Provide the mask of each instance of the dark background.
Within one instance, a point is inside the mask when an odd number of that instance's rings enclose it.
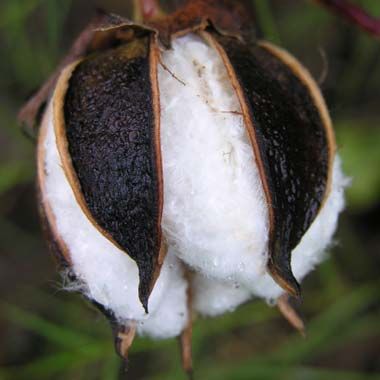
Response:
[[[380,379],[380,217],[380,42],[307,0],[245,0],[256,5],[257,19],[267,39],[285,47],[303,61],[320,81],[334,120],[340,154],[343,158],[345,172],[354,179],[347,193],[347,209],[342,218],[331,257],[306,279],[303,285],[304,302],[301,309],[307,324],[307,338],[303,339],[289,327],[276,310],[260,300],[241,307],[237,312],[212,320],[199,320],[194,330],[194,356],[197,379],[261,380]],[[130,12],[130,0],[93,1],[75,0],[0,0],[0,334],[0,379],[28,379],[113,380],[118,377],[120,363],[113,350],[110,330],[104,318],[77,295],[66,293],[41,236],[35,198],[34,180],[35,170],[33,141],[23,136],[15,118],[18,108],[54,68],[74,37],[90,18],[96,5],[126,15]],[[185,379],[180,367],[176,340],[154,342],[137,338],[131,352],[128,379]],[[380,2],[372,0],[355,1],[376,16],[380,16]]]

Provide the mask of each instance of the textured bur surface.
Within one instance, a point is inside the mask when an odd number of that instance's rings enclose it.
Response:
[[[235,71],[248,107],[252,124],[246,127],[255,129],[249,132],[254,136],[260,157],[255,158],[261,162],[263,171],[262,175],[267,187],[267,199],[272,209],[268,267],[277,282],[287,290],[294,294],[299,294],[299,286],[292,273],[290,264],[291,253],[315,218],[320,208],[326,192],[329,166],[329,150],[325,127],[308,89],[289,67],[262,47],[245,45],[227,37],[218,37],[218,41],[224,49]]]
[[[88,208],[97,223],[111,236],[113,240],[135,260],[139,268],[140,278],[139,293],[141,301],[146,308],[160,246],[160,214],[160,181],[157,166],[157,154],[155,146],[155,117],[153,107],[153,93],[150,76],[149,39],[141,39],[126,45],[97,54],[83,61],[75,70],[70,80],[65,100],[64,110],[69,151]]]

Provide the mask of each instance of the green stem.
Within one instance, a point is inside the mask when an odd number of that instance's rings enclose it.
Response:
[[[261,27],[265,38],[276,44],[281,45],[281,41],[280,34],[277,27],[276,23],[270,4],[268,0],[253,0],[254,2],[256,12],[260,27]]]

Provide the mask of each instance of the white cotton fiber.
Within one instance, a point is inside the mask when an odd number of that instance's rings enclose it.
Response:
[[[183,266],[178,264],[178,261],[170,249],[167,258],[167,269],[170,273],[170,283],[161,302],[159,307],[155,311],[150,314],[148,319],[141,321],[137,323],[137,331],[139,335],[151,337],[157,339],[163,339],[180,335],[187,323],[190,316],[188,312],[187,287],[188,286],[183,277]]]
[[[138,289],[139,279],[137,265],[128,255],[120,250],[107,239],[99,233],[87,218],[76,201],[72,190],[64,174],[57,148],[52,118],[52,108],[50,105],[43,128],[47,128],[44,145],[45,151],[45,182],[43,186],[44,201],[51,206],[55,219],[56,225],[62,239],[69,249],[74,271],[80,282],[84,286],[86,295],[91,299],[101,304],[107,309],[112,311],[120,322],[128,320],[149,320],[150,316],[154,317],[161,303],[165,303],[166,307],[184,308],[186,304],[186,283],[182,275],[182,267],[176,258],[168,256],[165,260],[161,273],[149,300],[149,307],[151,314],[146,315],[138,296]],[[172,326],[161,326],[166,329],[161,331],[158,324],[154,336],[176,335],[184,318]],[[173,286],[178,290],[174,297],[167,300],[167,295]],[[172,299],[175,305],[169,304]]]
[[[228,287],[228,285],[212,285],[212,279],[241,284],[242,289],[247,288],[254,295],[269,299],[278,297],[283,291],[273,280],[267,272],[268,217],[266,201],[253,151],[247,137],[237,97],[233,90],[224,65],[218,54],[197,36],[189,35],[173,41],[173,50],[164,52],[162,58],[167,70],[159,68],[159,80],[161,96],[161,134],[164,176],[164,198],[163,229],[170,244],[174,246],[178,256],[194,269],[202,273],[206,278],[198,277],[209,293],[211,301],[218,302],[216,295],[217,287]],[[293,252],[292,267],[295,275],[300,281],[323,257],[323,252],[329,245],[337,223],[337,218],[344,205],[343,190],[345,181],[337,158],[334,168],[333,189],[325,206],[299,245]],[[200,297],[195,305],[204,313],[214,314],[223,309],[223,301],[207,309],[206,297]],[[229,296],[227,295],[225,304],[227,309]],[[201,285],[196,285],[200,293]]]
[[[226,70],[217,53],[196,36],[190,35],[178,39],[173,42],[173,49],[162,54],[163,63],[175,75],[171,75],[163,68],[159,66],[159,80],[161,99],[161,133],[164,179],[164,196],[163,229],[170,244],[174,246],[180,258],[192,267],[208,276],[226,280],[234,281],[238,273],[245,270],[245,262],[249,257],[254,259],[251,270],[259,277],[265,270],[268,227],[268,218],[264,195],[251,146],[247,139],[240,106],[227,74]]]
[[[194,275],[194,308],[202,314],[208,316],[216,316],[235,309],[236,307],[250,299],[253,295],[275,301],[285,291],[275,283],[270,275],[266,273],[258,277],[254,277],[254,273],[243,271],[237,280],[233,283],[205,277],[200,274]],[[337,227],[338,217],[344,206],[344,190],[350,181],[342,173],[340,159],[337,155],[334,163],[332,188],[325,204],[297,247],[292,251],[292,271],[299,282],[324,259]]]
[[[232,312],[240,305],[249,300],[252,296],[250,291],[236,282],[229,282],[206,277],[199,273],[195,273],[192,279],[193,289],[193,308],[202,315],[214,317],[215,316],[221,315],[227,312]]]

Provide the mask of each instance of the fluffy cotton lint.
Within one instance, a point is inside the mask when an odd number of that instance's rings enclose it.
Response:
[[[221,315],[227,312],[232,312],[240,305],[249,300],[252,296],[250,291],[236,282],[229,282],[206,277],[198,273],[192,278],[193,292],[193,309],[203,315],[212,317]]]
[[[161,135],[164,177],[164,196],[163,229],[169,242],[183,261],[204,275],[199,280],[210,295],[210,302],[216,302],[215,307],[206,308],[206,297],[197,298],[196,305],[203,313],[218,314],[224,307],[215,295],[215,289],[239,283],[242,289],[247,288],[254,295],[269,299],[277,298],[283,291],[273,280],[266,270],[268,250],[268,209],[253,150],[248,140],[238,99],[232,87],[224,64],[216,51],[194,34],[174,40],[172,50],[164,52],[162,56],[165,68],[159,68],[159,79],[161,98]],[[327,202],[293,254],[292,265],[295,276],[300,280],[322,259],[324,251],[329,244],[336,227],[338,214],[344,208],[343,187],[346,183],[336,158],[332,190]],[[226,309],[232,308],[240,303],[239,298],[245,299],[243,292],[229,307],[227,294]],[[213,285],[212,279],[218,280]],[[196,285],[200,292],[201,285]]]
[[[44,172],[45,180],[43,184],[42,194],[44,203],[50,205],[55,220],[56,228],[69,251],[73,266],[73,270],[86,296],[100,304],[113,313],[121,323],[128,320],[149,321],[150,317],[154,320],[156,314],[162,303],[169,310],[173,307],[176,311],[186,309],[186,283],[183,277],[181,265],[175,257],[169,254],[166,258],[159,278],[151,295],[149,302],[150,314],[146,315],[138,296],[138,290],[139,278],[137,265],[128,255],[120,250],[101,234],[87,218],[78,204],[62,168],[61,162],[56,143],[52,115],[52,106],[50,106],[46,114],[44,123],[41,132],[45,137],[43,144],[45,153],[44,166]],[[151,330],[153,335],[159,337],[177,335],[185,324],[182,315],[179,319],[172,318],[173,323],[169,326],[161,326],[157,323],[150,329],[148,321],[146,329],[141,327],[141,331],[148,335]],[[172,286],[176,288],[176,292],[171,291]],[[168,292],[174,295],[168,299]]]
[[[180,335],[187,323],[190,316],[188,312],[188,300],[187,283],[183,279],[183,268],[178,265],[178,261],[171,250],[169,249],[168,255],[166,259],[166,263],[171,273],[171,280],[170,285],[167,289],[163,299],[158,308],[150,314],[148,319],[138,322],[137,327],[137,331],[139,335],[153,337],[151,338],[162,339],[170,337],[174,337]]]
[[[173,41],[173,50],[163,52],[162,58],[167,70],[159,67],[159,80],[161,100],[161,137],[163,161],[164,189],[163,230],[170,244],[174,246],[180,258],[192,267],[208,276],[233,281],[238,273],[245,270],[244,257],[254,257],[252,269],[255,276],[259,276],[265,271],[268,228],[268,217],[264,194],[255,161],[252,148],[248,141],[239,103],[219,55],[196,35],[189,35]]]
[[[231,311],[254,296],[264,297],[268,300],[276,300],[284,291],[273,280],[270,275],[266,273],[252,281],[252,274],[246,271],[234,283],[213,278],[205,277],[200,274],[195,275],[193,281],[194,300],[193,305],[195,310],[206,316],[216,316]],[[332,188],[325,204],[297,247],[292,251],[292,269],[299,282],[318,264],[325,258],[326,250],[330,245],[337,226],[339,213],[344,209],[344,189],[348,184],[348,179],[342,174],[340,158],[336,156],[333,172]]]

